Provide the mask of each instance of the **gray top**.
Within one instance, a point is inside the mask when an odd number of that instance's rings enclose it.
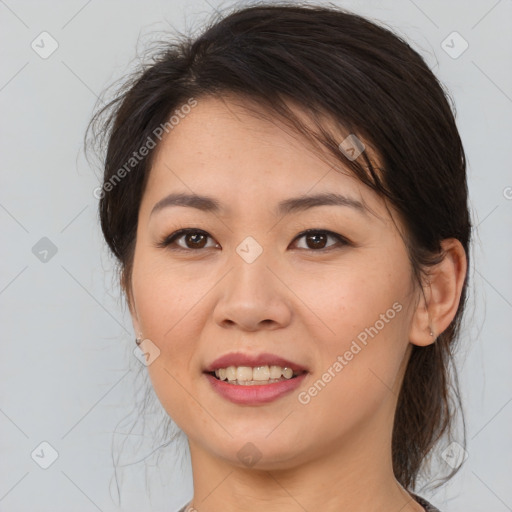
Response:
[[[410,493],[413,498],[425,509],[425,512],[440,512],[438,508],[435,507],[423,498],[419,496],[412,493]],[[187,506],[189,505],[188,503],[182,508],[177,512],[194,512],[194,509],[189,509],[191,510],[187,511]]]

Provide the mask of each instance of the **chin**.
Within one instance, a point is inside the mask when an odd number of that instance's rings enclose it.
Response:
[[[261,437],[244,435],[246,436],[235,437],[229,441],[229,445],[223,446],[219,451],[219,445],[212,446],[212,451],[216,456],[225,460],[228,464],[256,471],[269,471],[284,470],[292,468],[304,461],[307,457],[305,453],[300,446],[286,435],[278,436],[271,440],[263,435]]]

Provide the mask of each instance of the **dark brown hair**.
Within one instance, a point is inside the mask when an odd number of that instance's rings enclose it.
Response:
[[[161,46],[154,59],[126,83],[123,91],[93,118],[95,139],[103,143],[106,153],[99,211],[104,238],[120,264],[123,287],[129,299],[131,270],[139,207],[155,149],[127,170],[126,163],[180,107],[193,98],[198,101],[207,96],[233,94],[257,103],[261,111],[276,117],[330,152],[340,164],[385,198],[398,212],[405,228],[404,240],[408,248],[413,273],[420,285],[429,267],[443,259],[440,243],[445,238],[457,238],[464,248],[468,259],[471,228],[467,193],[465,156],[451,107],[441,85],[420,56],[402,39],[389,30],[364,18],[336,7],[272,3],[237,9],[215,19],[195,38],[182,36]],[[413,348],[399,396],[393,431],[392,453],[395,476],[405,488],[414,489],[422,464],[440,438],[450,433],[454,414],[460,411],[460,401],[453,359],[454,345],[458,337],[468,281],[466,276],[458,311],[450,326],[430,346]],[[339,132],[354,134],[375,150],[380,164],[377,168],[365,150],[359,159],[351,160],[339,149]],[[299,106],[316,128],[311,130],[290,108],[290,103]],[[335,121],[339,129],[337,136],[330,132],[323,121],[327,117]],[[122,180],[111,181],[123,166]]]

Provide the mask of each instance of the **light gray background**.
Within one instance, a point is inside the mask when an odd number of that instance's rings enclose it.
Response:
[[[142,2],[83,0],[45,2],[0,0],[0,53],[1,160],[0,217],[2,236],[0,291],[2,356],[0,360],[0,511],[174,511],[192,495],[191,476],[187,458],[181,466],[171,451],[155,472],[155,465],[140,463],[127,468],[122,477],[122,506],[117,506],[111,454],[112,433],[125,416],[130,413],[136,393],[143,385],[134,378],[140,363],[133,355],[133,329],[114,282],[114,266],[106,251],[99,230],[93,189],[98,185],[97,175],[83,157],[82,138],[98,95],[111,83],[131,69],[138,45],[139,54],[157,29],[198,27],[221,4],[213,0],[175,0]],[[442,490],[422,493],[445,512],[512,511],[510,426],[512,417],[510,318],[512,313],[511,238],[512,179],[510,157],[512,126],[512,1],[373,0],[364,2],[344,1],[337,3],[385,23],[404,36],[419,50],[451,93],[457,106],[459,127],[469,161],[469,184],[476,231],[471,274],[471,296],[461,358],[461,381],[467,412],[468,458],[462,471]],[[30,45],[45,30],[58,42],[58,49],[45,60]],[[457,59],[449,55],[441,44],[455,30],[470,45]],[[59,455],[47,470],[37,465],[52,453],[42,442],[47,441]],[[44,253],[45,246],[34,246],[45,236],[57,247],[57,254]],[[464,41],[452,37],[445,42],[458,54]],[[141,432],[130,437],[147,442],[153,435]],[[151,483],[151,500],[145,493],[145,482]]]

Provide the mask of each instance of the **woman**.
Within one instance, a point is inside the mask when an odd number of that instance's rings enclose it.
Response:
[[[244,510],[402,511],[438,510],[413,491],[435,444],[450,433],[454,413],[448,373],[466,299],[470,232],[464,152],[451,109],[440,85],[421,57],[397,36],[359,16],[335,8],[274,4],[242,8],[210,25],[199,37],[168,45],[94,121],[101,122],[107,146],[103,185],[98,191],[101,224],[106,241],[121,265],[121,282],[154,389],[167,414],[187,435],[193,471],[194,496],[184,509],[208,512]]]

